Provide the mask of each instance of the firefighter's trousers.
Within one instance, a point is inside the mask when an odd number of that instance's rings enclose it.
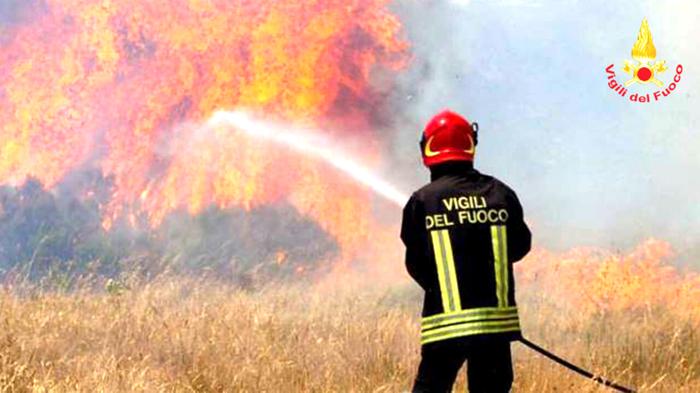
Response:
[[[513,380],[513,374],[511,354],[509,341],[494,341],[474,342],[467,344],[458,340],[447,340],[422,346],[421,353],[422,357],[414,387],[412,393],[440,393],[451,392],[458,372],[462,365],[467,361],[467,378],[470,393],[509,393]]]

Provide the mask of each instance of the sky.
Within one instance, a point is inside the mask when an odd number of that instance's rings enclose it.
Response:
[[[671,241],[678,251],[700,255],[700,142],[697,135],[700,128],[700,56],[696,45],[700,32],[700,3],[692,1],[470,1],[401,1],[393,5],[405,25],[405,32],[412,46],[413,58],[408,70],[399,76],[400,86],[392,95],[398,114],[389,126],[395,133],[389,144],[392,178],[406,189],[415,189],[426,181],[428,174],[421,166],[417,143],[423,124],[443,107],[455,110],[480,124],[480,138],[475,165],[480,171],[499,177],[517,191],[538,245],[559,249],[583,245],[625,249],[650,236]],[[621,70],[624,60],[628,60],[643,18],[647,17],[659,60],[665,60],[669,69],[658,77],[667,85],[672,81],[676,64],[683,64],[683,73],[675,91],[660,102],[635,103],[614,93],[607,84],[606,66],[615,64],[616,78],[623,82],[629,79]],[[651,85],[630,86],[630,92],[651,93],[657,89]]]

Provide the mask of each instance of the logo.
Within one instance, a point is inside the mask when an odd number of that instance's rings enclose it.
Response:
[[[438,155],[440,153],[432,151],[431,144],[434,138],[434,136],[433,136],[429,138],[425,146],[424,155],[427,157],[433,157]]]
[[[432,135],[428,140],[425,146],[424,151],[424,155],[427,157],[432,157],[436,156],[440,154],[440,151],[433,151],[431,145],[432,142],[436,135]],[[475,150],[475,145],[473,139],[469,134],[468,137],[471,145],[471,149],[464,149],[464,153],[465,152],[469,154],[474,154]]]
[[[647,19],[643,18],[637,38],[632,48],[631,53],[633,60],[625,60],[621,70],[630,77],[622,84],[616,78],[616,74],[614,70],[614,63],[605,68],[609,87],[621,97],[628,97],[631,102],[647,103],[655,102],[671,95],[676,89],[681,79],[683,68],[681,64],[676,65],[673,80],[666,86],[661,78],[668,69],[665,60],[656,60],[657,54]],[[637,85],[643,90],[628,95],[628,86]],[[648,87],[644,86],[650,84],[659,89],[652,93],[648,92]]]

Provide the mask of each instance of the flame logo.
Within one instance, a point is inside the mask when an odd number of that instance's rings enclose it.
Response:
[[[656,74],[664,72],[667,68],[664,61],[654,61],[656,58],[656,48],[654,45],[651,32],[649,28],[647,19],[644,18],[640,27],[639,33],[636,41],[632,48],[631,55],[636,60],[636,64],[626,59],[623,71],[631,75],[633,77],[625,83],[625,87],[635,83],[653,83],[660,87],[663,86],[663,82],[656,78]]]
[[[647,19],[644,18],[641,25],[637,40],[632,49],[631,54],[634,59],[641,62],[643,61],[654,60],[656,57],[656,49],[654,45],[651,33],[649,28]]]
[[[432,157],[436,156],[441,153],[439,152],[441,151],[433,151],[431,146],[432,142],[436,135],[432,135],[428,140],[425,146],[424,153],[425,157]],[[473,139],[471,135],[468,135],[469,140],[471,145],[470,149],[464,149],[464,151],[468,154],[474,154],[475,152],[475,144]]]

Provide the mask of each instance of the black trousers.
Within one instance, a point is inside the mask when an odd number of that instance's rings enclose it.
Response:
[[[413,389],[413,393],[440,393],[451,392],[453,384],[462,365],[467,361],[467,378],[470,393],[506,393],[510,391],[513,380],[513,373],[510,342],[505,340],[485,340],[463,341],[459,339],[454,339],[423,345],[421,352],[422,358],[419,366],[418,373]]]

